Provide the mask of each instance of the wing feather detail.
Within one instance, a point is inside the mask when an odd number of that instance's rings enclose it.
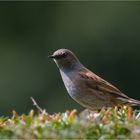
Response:
[[[114,96],[118,97],[122,97],[128,99],[130,98],[124,94],[118,89],[114,86],[100,77],[96,75],[96,74],[92,72],[87,69],[81,69],[79,73],[80,77],[85,80],[85,82],[89,87],[94,89],[97,90],[98,90],[102,92],[111,93],[109,94],[114,94]]]

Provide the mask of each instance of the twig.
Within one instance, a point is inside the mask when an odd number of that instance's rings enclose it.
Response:
[[[139,119],[140,117],[140,112],[139,112],[136,117],[136,119]]]
[[[37,103],[33,97],[30,97],[30,98],[32,101],[34,106],[43,114],[47,115],[46,110],[41,108]]]

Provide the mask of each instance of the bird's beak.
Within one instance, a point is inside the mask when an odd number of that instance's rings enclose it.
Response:
[[[53,55],[49,55],[48,58],[52,58],[52,59],[56,57]]]

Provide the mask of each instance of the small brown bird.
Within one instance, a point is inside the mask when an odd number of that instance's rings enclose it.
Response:
[[[110,107],[126,105],[135,106],[140,106],[140,101],[132,99],[121,92],[121,91],[111,84],[95,74],[81,64],[77,57],[74,54],[74,53],[67,49],[59,49],[52,54],[54,55],[50,55],[49,58],[52,58],[55,62],[59,70],[65,86],[69,94],[73,99],[84,107],[92,111],[99,109]]]

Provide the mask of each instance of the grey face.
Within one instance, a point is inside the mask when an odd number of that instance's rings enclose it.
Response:
[[[52,54],[54,55],[50,55],[49,58],[52,58],[54,60],[58,67],[59,68],[62,70],[63,69],[69,69],[73,67],[77,62],[79,62],[75,55],[69,50],[67,49],[60,49],[56,51]]]

